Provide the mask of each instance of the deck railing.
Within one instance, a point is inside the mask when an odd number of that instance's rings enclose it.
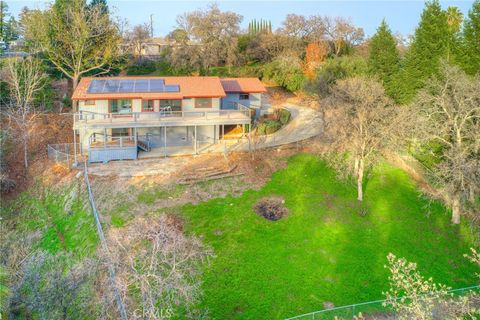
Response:
[[[74,123],[81,123],[85,124],[92,123],[100,123],[131,122],[133,123],[145,121],[150,121],[199,119],[205,120],[214,119],[239,119],[243,120],[247,117],[250,117],[250,109],[239,104],[236,109],[228,110],[212,110],[178,111],[165,110],[158,112],[140,112],[118,113],[99,113],[88,111],[81,111],[78,113],[74,114]]]
[[[105,136],[101,133],[93,133],[89,138],[89,148],[105,148],[132,147],[136,147],[137,141],[134,136],[113,136],[109,135]]]

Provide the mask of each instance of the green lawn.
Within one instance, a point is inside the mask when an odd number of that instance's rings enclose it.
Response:
[[[383,298],[382,294],[387,288],[386,256],[389,252],[416,262],[425,276],[432,276],[435,280],[456,288],[478,283],[473,272],[479,271],[462,256],[475,241],[467,224],[452,226],[449,222],[449,214],[438,202],[428,206],[428,201],[420,197],[413,182],[399,169],[386,166],[374,173],[366,185],[365,201],[369,211],[365,218],[357,214],[355,187],[351,185],[337,181],[334,172],[315,156],[301,155],[290,158],[288,168],[275,173],[270,181],[259,191],[248,191],[238,198],[229,197],[210,201],[199,205],[187,205],[182,208],[188,232],[202,236],[205,242],[214,248],[216,256],[205,272],[203,306],[208,307],[212,319],[259,319],[282,318],[321,309],[324,301],[331,301],[337,306]],[[288,217],[276,222],[268,221],[252,212],[252,205],[260,198],[268,195],[282,195],[290,212]]]
[[[0,217],[9,219],[13,219],[17,230],[26,234],[31,233],[38,233],[38,240],[34,242],[34,248],[44,250],[54,254],[59,251],[71,252],[74,257],[80,259],[86,256],[92,256],[95,252],[98,242],[95,223],[89,207],[85,208],[81,200],[75,197],[72,198],[66,195],[72,190],[65,190],[65,194],[46,191],[43,196],[36,195],[25,192],[8,207],[2,209]]]

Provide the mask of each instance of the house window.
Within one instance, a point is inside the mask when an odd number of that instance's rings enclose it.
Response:
[[[111,113],[131,113],[132,109],[132,100],[120,99],[118,100],[109,100],[109,109]]]
[[[115,129],[111,129],[111,133],[112,137],[130,136],[130,132],[129,128],[113,128]]]
[[[212,98],[195,98],[195,107],[198,108],[211,108],[212,106]]]
[[[160,111],[181,111],[182,100],[181,102],[181,100],[174,99],[176,100],[160,100]]]
[[[154,110],[154,100],[142,100],[142,112],[153,112]]]
[[[85,100],[84,103],[84,105],[89,106],[94,105],[96,104],[95,100]]]
[[[249,94],[239,94],[239,100],[249,100]]]

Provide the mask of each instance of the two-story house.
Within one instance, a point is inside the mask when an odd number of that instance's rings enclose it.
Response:
[[[74,140],[79,143],[82,154],[87,154],[90,162],[101,162],[122,159],[136,159],[147,153],[154,156],[192,153],[197,154],[202,148],[215,144],[231,135],[243,136],[249,128],[256,109],[262,108],[262,94],[267,90],[257,78],[234,78],[222,79],[215,77],[84,77],[80,82],[71,98],[78,101],[78,112],[74,116]]]

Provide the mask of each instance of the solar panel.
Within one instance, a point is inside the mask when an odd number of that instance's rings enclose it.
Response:
[[[150,91],[148,92],[164,92],[164,90],[165,84],[164,86],[164,81],[160,79],[151,79],[150,82]]]
[[[102,80],[92,80],[92,81],[88,90],[89,93],[101,93],[103,89],[105,82]]]
[[[165,85],[165,81],[162,79],[110,79],[106,80],[100,79],[95,79],[91,81],[91,82],[89,87],[87,91],[89,93],[136,93],[167,92],[179,92],[180,89],[179,85]]]
[[[118,93],[119,92],[134,92],[135,84],[135,80],[120,80]]]
[[[135,90],[132,92],[150,92],[149,89],[149,80],[147,79],[139,79],[135,80]]]
[[[105,93],[111,93],[118,92],[118,90],[120,82],[119,80],[107,80],[106,79],[104,88],[102,92]]]
[[[165,92],[179,92],[180,90],[180,89],[179,85],[165,85]]]

